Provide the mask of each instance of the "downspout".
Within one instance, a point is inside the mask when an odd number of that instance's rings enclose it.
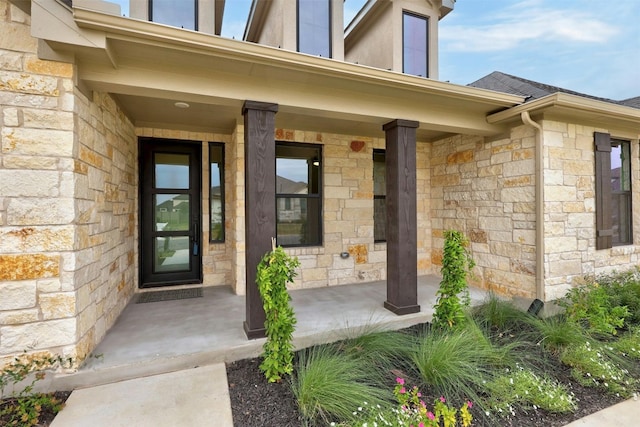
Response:
[[[543,176],[544,172],[543,157],[543,131],[541,125],[531,119],[528,111],[522,111],[521,118],[523,123],[536,129],[535,152],[535,205],[536,227],[536,291],[536,298],[545,302],[544,269],[544,181]]]

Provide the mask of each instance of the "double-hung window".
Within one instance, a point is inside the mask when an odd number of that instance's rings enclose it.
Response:
[[[297,26],[298,52],[330,58],[331,54],[331,11],[330,0],[297,0]]]
[[[373,160],[374,210],[374,242],[386,242],[386,177],[385,154],[384,150],[374,150],[373,155]]]
[[[283,246],[314,246],[322,244],[322,215],[321,172],[322,152],[321,145],[278,142],[276,146],[276,190],[277,244]]]
[[[403,73],[424,77],[428,77],[428,18],[410,13],[404,11],[403,16]]]
[[[225,206],[224,171],[224,144],[218,143],[209,143],[210,174],[210,242],[223,242],[225,239]]]
[[[197,31],[197,0],[149,0],[149,20],[155,22],[180,28]]]
[[[603,133],[595,133],[596,195],[596,249],[603,249],[615,246],[632,244],[632,201],[630,149],[630,142],[611,138],[609,134]]]

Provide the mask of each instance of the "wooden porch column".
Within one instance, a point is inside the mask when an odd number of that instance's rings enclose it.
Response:
[[[386,203],[387,275],[387,299],[384,303],[384,307],[398,315],[410,314],[421,311],[417,301],[417,210],[416,197],[416,130],[418,122],[398,119],[384,125],[386,144],[385,160],[386,170]]]
[[[246,319],[244,323],[244,330],[249,339],[265,337],[265,315],[256,280],[258,264],[264,255],[272,249],[271,238],[276,236],[276,214],[275,195],[276,183],[275,160],[275,115],[278,110],[278,104],[251,101],[245,101],[243,108],[244,122],[245,168],[245,222],[246,272]]]

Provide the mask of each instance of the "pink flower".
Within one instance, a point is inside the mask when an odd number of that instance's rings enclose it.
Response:
[[[399,391],[400,394],[405,394],[406,392],[406,391],[405,387],[402,387]]]
[[[405,384],[405,380],[403,378],[397,377],[396,380],[397,383],[401,385],[404,385]]]
[[[442,403],[445,403],[446,401],[446,399],[442,396],[439,398]]]
[[[425,424],[422,422],[420,422],[418,426],[419,427],[425,427]]]
[[[435,416],[432,412],[428,412],[427,415],[427,416],[431,421],[435,420]]]
[[[471,401],[467,401],[467,405],[470,410],[473,406],[473,403]]]
[[[420,405],[424,408],[426,408],[426,403],[424,401],[420,400]]]
[[[422,395],[419,391],[417,394],[417,397],[422,397]]]

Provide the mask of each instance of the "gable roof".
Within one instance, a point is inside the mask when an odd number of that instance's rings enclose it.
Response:
[[[525,97],[525,102],[529,102],[556,93],[564,93],[600,101],[636,108],[640,108],[640,96],[620,101],[598,97],[566,89],[529,80],[497,71],[495,71],[468,85],[469,86],[517,95]]]

